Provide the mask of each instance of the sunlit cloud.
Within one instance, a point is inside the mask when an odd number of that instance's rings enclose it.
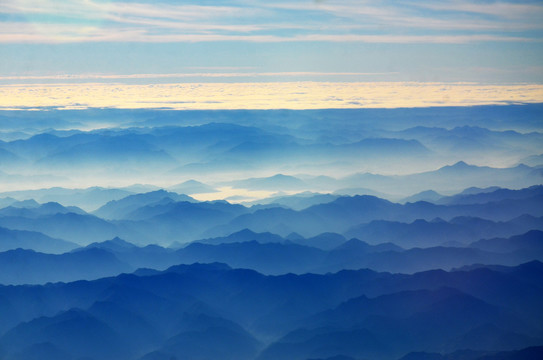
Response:
[[[424,83],[406,82],[402,83],[390,82],[359,83],[319,82],[276,82],[272,83],[197,83],[140,85],[84,83],[79,84],[23,85],[0,85],[0,109],[19,109],[49,107],[64,109],[90,108],[157,108],[180,109],[310,109],[333,108],[388,108],[442,106],[465,106],[491,104],[534,103],[543,102],[543,85],[485,85],[465,83]]]

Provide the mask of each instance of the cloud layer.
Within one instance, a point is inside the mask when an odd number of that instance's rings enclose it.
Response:
[[[368,83],[292,82],[275,82],[273,83],[233,83],[175,84],[134,85],[120,84],[64,84],[42,85],[8,85],[0,86],[0,109],[20,109],[50,107],[65,109],[97,107],[116,108],[220,109],[308,109],[331,108],[385,108],[447,106],[463,106],[490,104],[532,103],[543,102],[543,85],[485,85],[465,83],[417,83],[413,82],[395,83],[384,82]]]

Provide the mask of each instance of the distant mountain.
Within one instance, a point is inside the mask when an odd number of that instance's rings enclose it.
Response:
[[[237,243],[252,241],[256,241],[260,243],[264,243],[275,242],[279,243],[284,241],[285,239],[277,235],[268,232],[262,233],[256,233],[248,229],[244,229],[240,231],[229,235],[225,237],[212,238],[208,239],[204,239],[195,241],[197,243],[199,243],[215,245],[227,243]]]
[[[137,246],[117,237],[103,242],[89,244],[84,248],[74,250],[74,252],[81,251],[85,251],[88,249],[101,249],[113,254],[117,258],[124,263],[129,265],[132,269],[145,268],[150,268],[159,270],[163,270],[180,262],[179,256],[172,250],[157,245]]]
[[[383,193],[384,192],[375,191],[371,189],[360,187],[352,187],[348,188],[341,188],[333,192],[334,195],[343,196],[347,196],[366,195],[378,197],[385,199],[390,199],[391,195]]]
[[[111,164],[124,168],[131,167],[140,167],[145,163],[147,167],[158,168],[166,166],[175,166],[176,162],[172,156],[162,149],[150,143],[145,137],[138,134],[118,134],[114,136],[102,135],[95,133],[79,134],[66,137],[57,137],[52,140],[55,144],[53,148],[34,164],[39,167],[60,167],[70,166],[75,168],[86,167],[94,167],[98,165]],[[35,151],[40,150],[39,146]]]
[[[183,243],[208,237],[204,231],[219,224],[225,223],[237,217],[250,211],[245,207],[223,201],[209,202],[175,202],[165,201],[165,203],[146,206],[140,208],[126,215],[127,220],[115,222],[122,230],[128,240],[142,244],[148,244],[152,243],[166,245],[174,242]]]
[[[354,169],[363,169],[366,173],[337,180],[317,176],[296,178],[306,185],[290,183],[282,185],[300,191],[336,191],[340,189],[368,188],[381,193],[393,193],[401,188],[401,198],[427,189],[426,183],[417,179],[435,180],[432,187],[436,192],[457,191],[470,186],[485,187],[495,185],[516,188],[542,183],[540,174],[532,168],[497,169],[487,172],[496,176],[479,176],[484,166],[461,169],[460,165],[434,174],[426,173],[419,177],[420,171],[456,163],[460,160],[483,165],[493,159],[504,159],[504,163],[515,163],[522,159],[541,153],[542,135],[534,123],[530,125],[531,132],[518,128],[506,131],[484,128],[491,122],[475,116],[466,124],[460,114],[453,123],[447,109],[433,110],[431,118],[403,114],[364,110],[355,111],[257,112],[207,112],[183,113],[184,122],[173,122],[174,114],[132,111],[104,113],[104,118],[119,117],[115,125],[90,131],[80,131],[81,123],[76,120],[98,123],[102,117],[93,118],[101,113],[88,110],[77,115],[58,114],[59,118],[75,116],[69,120],[40,119],[53,126],[43,128],[43,122],[34,130],[23,129],[35,135],[0,144],[4,154],[14,154],[16,164],[31,164],[33,169],[46,170],[56,176],[88,175],[89,166],[93,167],[92,176],[101,184],[108,183],[101,180],[106,177],[124,182],[127,177],[141,183],[148,181],[145,170],[162,171],[164,183],[174,183],[179,177],[176,172],[182,171],[184,178],[228,172],[242,177],[239,170],[247,170],[257,175],[274,173],[345,174]],[[90,212],[110,200],[85,204],[81,201],[69,203],[59,199],[46,199],[68,205],[77,205]],[[419,173],[414,175],[382,176],[387,181],[379,181],[379,176],[369,176],[392,168],[398,169],[398,173]],[[520,126],[522,122],[509,118],[508,126]],[[54,129],[61,123],[73,130]],[[24,119],[23,123],[36,123],[35,119]],[[256,188],[270,185],[255,183]],[[186,193],[195,190],[185,186]],[[505,124],[492,124],[502,129]]]
[[[335,250],[331,252],[322,266],[316,270],[320,273],[328,271],[336,271],[344,269],[370,268],[379,271],[385,271],[399,273],[412,273],[437,268],[448,270],[466,265],[479,263],[486,264],[495,264],[514,265],[534,259],[543,260],[538,254],[497,254],[476,249],[451,247],[445,247],[415,248],[403,251],[394,246],[382,244],[376,246],[370,250],[364,250],[368,246],[362,246],[344,251]]]
[[[88,245],[84,248],[88,249],[93,248],[103,249],[115,252],[123,252],[130,251],[138,247],[137,246],[124,240],[119,238],[120,237],[115,237],[115,238],[101,242],[95,242]]]
[[[543,134],[540,132],[522,132],[510,130],[510,129],[499,131],[478,126],[467,126],[457,126],[449,129],[438,127],[417,126],[398,132],[393,132],[388,136],[413,138],[422,142],[431,149],[442,153],[455,154],[465,159],[472,160],[483,158],[486,156],[492,156],[504,158],[512,157],[513,154],[518,158],[537,152],[540,148],[540,144],[543,139]]]
[[[486,188],[470,187],[466,189],[465,189],[460,193],[457,195],[473,195],[493,192],[500,189],[499,187],[495,186],[491,186]]]
[[[14,230],[23,230],[39,232],[54,238],[58,238],[70,241],[80,245],[86,245],[98,240],[112,238],[119,235],[122,232],[128,232],[130,235],[130,231],[121,231],[118,226],[94,216],[70,213],[58,213],[33,217],[17,216],[0,216],[0,226],[7,227]]]
[[[265,243],[261,244],[254,240],[253,241],[238,243],[227,243],[216,245],[210,245],[198,243],[194,243],[189,245],[184,248],[177,250],[181,262],[186,263],[202,262],[200,263],[221,262],[226,263],[233,267],[254,269],[254,270],[268,274],[282,274],[290,272],[301,273],[308,272],[324,260],[325,253],[321,250],[296,244]]]
[[[245,229],[227,236],[207,239],[198,240],[193,243],[201,243],[213,245],[241,242],[256,241],[262,244],[267,243],[291,243],[318,248],[324,250],[330,250],[346,242],[346,240],[342,235],[333,233],[323,233],[311,238],[306,239],[300,236],[289,236],[285,238],[269,232],[260,233],[256,233],[248,229]]]
[[[450,108],[406,110],[362,109],[287,111],[216,111],[184,112],[133,110],[90,110],[62,113],[49,109],[53,113],[34,117],[18,112],[0,115],[6,129],[3,139],[18,138],[0,144],[4,155],[15,159],[15,164],[27,163],[27,168],[46,170],[56,176],[88,175],[88,166],[93,166],[93,178],[101,184],[106,184],[105,178],[124,181],[129,178],[138,183],[148,182],[147,170],[162,170],[162,183],[174,183],[180,177],[169,171],[181,169],[184,178],[201,178],[202,174],[220,175],[224,170],[242,177],[238,170],[249,170],[256,177],[272,173],[345,174],[355,168],[373,174],[395,168],[400,173],[415,173],[461,160],[482,165],[501,158],[504,163],[518,163],[523,159],[541,154],[542,129],[535,120],[541,114],[537,106],[525,105],[521,107],[508,106],[507,110],[488,107],[454,109]],[[401,189],[403,197],[428,189],[423,182],[406,181],[403,187],[397,186],[398,181],[408,179],[402,176],[389,182],[376,183],[368,177],[351,178],[330,188],[331,182],[299,177],[310,187],[298,190],[329,191],[350,188],[366,188],[385,193]],[[460,181],[448,181],[444,175],[432,188],[436,191],[460,191],[462,187],[476,186],[485,187],[495,185],[517,188],[542,183],[536,174],[510,176],[503,171],[496,177],[477,177],[474,173]],[[81,203],[66,203],[58,199],[47,199],[67,205],[75,205],[90,211],[105,203],[86,206]],[[105,128],[101,127],[105,118],[113,121]],[[22,129],[16,123],[36,126]],[[77,184],[74,180],[65,179],[67,184]],[[107,168],[96,166],[107,163]],[[26,134],[10,135],[21,131]],[[87,126],[98,128],[89,131]],[[64,168],[71,164],[70,171]],[[36,175],[32,172],[24,177]]]
[[[17,200],[10,204],[9,206],[17,208],[36,208],[40,206],[40,204],[33,199],[28,199],[26,200]]]
[[[475,242],[470,245],[471,247],[481,249],[486,251],[490,251],[502,253],[519,252],[530,254],[534,256],[543,256],[543,231],[533,230],[522,235],[514,236],[506,239],[502,238],[486,239],[480,240]]]
[[[36,206],[31,205],[31,207],[20,207],[24,204],[13,204],[6,208],[0,209],[0,216],[15,216],[29,218],[33,218],[46,215],[65,214],[73,213],[74,214],[83,215],[88,214],[80,208],[73,206],[65,207],[55,202],[50,202]]]
[[[125,218],[131,220],[140,220],[153,219],[159,221],[169,221],[173,219],[182,220],[188,220],[189,216],[195,223],[208,223],[212,221],[219,222],[224,218],[229,218],[247,212],[247,209],[242,206],[229,203],[225,201],[209,202],[186,201],[184,200],[172,202],[169,198],[158,203],[155,203],[141,207],[127,214]]]
[[[217,190],[211,186],[198,181],[193,180],[189,180],[182,183],[168,187],[168,190],[175,192],[179,194],[188,194],[188,195],[204,193],[210,193],[217,192]]]
[[[298,194],[283,196],[276,196],[264,199],[253,201],[249,203],[244,203],[244,205],[268,204],[272,205],[275,204],[285,206],[295,210],[301,210],[310,206],[318,204],[327,203],[335,200],[340,196],[329,194],[322,194],[310,192],[303,192]]]
[[[543,185],[536,185],[528,188],[517,190],[503,189],[492,187],[485,189],[470,188],[457,195],[442,198],[436,201],[436,203],[449,205],[458,204],[481,204],[505,200],[520,199],[525,199],[542,195],[543,193]]]
[[[76,206],[84,209],[88,211],[94,210],[112,200],[118,200],[134,193],[126,190],[119,189],[96,187],[92,187],[84,189],[71,189],[55,187],[46,189],[13,191],[1,193],[20,200],[27,199],[34,199],[41,203],[52,202],[57,202],[65,206]]]
[[[231,233],[243,228],[247,228],[257,232],[270,231],[283,236],[295,231],[305,237],[310,237],[326,232],[342,232],[344,226],[352,222],[357,218],[361,219],[382,216],[385,211],[389,217],[401,206],[381,199],[369,196],[357,196],[352,198],[342,197],[332,202],[325,204],[315,205],[297,212],[289,209],[274,208],[261,210],[249,214],[245,214],[233,220],[228,224],[211,230],[219,232],[226,232]]]
[[[426,190],[403,199],[401,202],[403,203],[412,202],[423,201],[432,202],[434,203],[444,197],[440,194],[432,190]]]
[[[143,207],[162,204],[170,202],[184,201],[195,202],[194,199],[186,195],[181,195],[163,190],[158,190],[141,194],[130,195],[120,200],[112,200],[92,213],[104,219],[123,219],[131,213]]]
[[[324,250],[330,250],[338,247],[345,243],[348,240],[340,234],[334,233],[330,233],[326,232],[328,233],[323,233],[313,237],[305,239],[292,239],[291,241],[299,244],[318,248]]]
[[[522,215],[543,216],[543,209],[540,205],[543,200],[543,195],[538,195],[524,199],[508,199],[490,203],[447,206],[443,205],[437,205],[426,202],[409,203],[402,205],[378,198],[370,196],[341,197],[329,203],[315,205],[300,211],[281,208],[268,208],[239,216],[224,225],[219,225],[205,232],[203,236],[208,237],[215,237],[236,232],[246,228],[256,232],[264,232],[269,231],[282,236],[295,232],[304,237],[311,237],[326,232],[345,233],[355,224],[367,223],[376,220],[410,222],[420,219],[428,221],[437,217],[448,220],[461,216],[479,217],[495,221],[509,220]]]
[[[10,206],[14,203],[18,201],[17,200],[13,198],[9,197],[2,197],[4,198],[0,198],[0,209],[6,207]]]
[[[331,202],[311,206],[299,211],[279,207],[265,208],[259,210],[225,202],[194,202],[182,201],[186,196],[161,190],[144,194],[132,195],[124,199],[107,204],[94,213],[106,217],[122,218],[122,220],[108,221],[87,214],[80,209],[52,203],[33,208],[0,208],[0,225],[11,229],[41,232],[51,237],[59,238],[85,245],[118,236],[140,245],[155,244],[167,245],[175,241],[180,243],[205,238],[223,237],[245,229],[258,233],[270,232],[285,237],[294,231],[306,239],[325,233],[341,233],[375,244],[379,234],[378,223],[370,224],[374,235],[371,239],[366,236],[366,225],[359,225],[360,229],[353,228],[353,224],[367,224],[378,219],[403,223],[421,220],[410,225],[383,223],[383,242],[397,242],[396,236],[408,235],[406,243],[397,244],[403,247],[410,247],[409,242],[414,241],[415,246],[432,246],[453,241],[462,243],[460,237],[466,236],[464,243],[484,238],[509,236],[540,228],[537,219],[543,215],[543,210],[540,205],[543,194],[480,204],[452,205],[438,205],[426,202],[400,204],[370,196],[341,197]],[[494,221],[467,222],[459,219],[459,214],[466,219],[481,217]],[[443,235],[436,233],[442,230],[451,235],[442,241]],[[437,217],[449,222],[432,221]],[[417,237],[423,241],[417,244]]]
[[[436,170],[406,175],[389,176],[366,173],[353,174],[340,180],[344,188],[362,186],[376,191],[393,194],[399,191],[406,195],[428,190],[428,183],[436,192],[459,192],[469,187],[480,187],[497,186],[507,188],[516,188],[527,187],[542,184],[542,175],[534,168],[524,165],[508,168],[495,168],[484,166],[469,165],[462,160],[454,164],[442,167]]]
[[[113,254],[107,251],[99,249],[91,249],[57,255],[40,253],[29,250],[17,249],[0,253],[0,284],[37,284],[49,282],[66,281],[74,281],[84,279],[94,279],[106,276],[109,276],[133,270],[131,267],[117,259]]]
[[[384,242],[392,242],[405,248],[437,246],[443,245],[447,246],[452,245],[462,246],[467,245],[471,242],[484,238],[501,237],[509,237],[513,235],[521,234],[533,229],[543,230],[543,224],[540,219],[526,215],[504,222],[496,222],[474,217],[456,217],[447,222],[438,218],[428,221],[420,219],[410,223],[393,222],[382,220],[375,220],[369,223],[355,226],[344,233],[347,238],[357,238],[372,244],[376,244]]]
[[[345,232],[345,236],[352,238],[354,237],[372,244],[376,244],[386,242],[392,242],[405,248],[438,246],[448,243],[468,244],[470,240],[481,239],[481,234],[485,231],[473,227],[456,224],[439,219],[435,219],[430,221],[420,219],[410,223],[405,223],[380,220],[375,220],[369,223],[355,226]]]
[[[310,239],[299,238],[287,240],[270,233],[254,233],[247,230],[222,238],[208,239],[191,243],[185,247],[175,250],[155,245],[136,246],[118,238],[98,243],[93,243],[84,248],[78,248],[57,258],[48,258],[52,262],[92,250],[101,250],[106,258],[110,255],[128,267],[111,267],[104,275],[114,275],[129,269],[143,268],[164,269],[175,264],[222,262],[234,267],[253,269],[266,274],[303,273],[309,272],[322,273],[337,271],[344,269],[370,268],[380,271],[411,273],[437,268],[456,269],[475,264],[513,265],[532,260],[543,260],[543,252],[540,245],[541,231],[532,231],[522,236],[516,236],[506,239],[481,240],[468,247],[434,247],[405,249],[389,242],[372,245],[356,239],[346,240],[338,234],[326,233]],[[77,273],[84,278],[94,277],[95,270],[82,267]],[[88,261],[90,267],[94,258],[89,256]],[[29,270],[24,276],[31,276],[34,272]],[[96,257],[98,267],[102,257]]]
[[[0,252],[21,248],[22,249],[32,250],[39,252],[57,254],[65,253],[78,247],[77,244],[64,240],[52,238],[41,233],[37,232],[16,230],[12,230],[0,227]]]
[[[0,199],[0,209],[3,209],[8,207],[19,208],[35,208],[40,206],[40,204],[34,200],[33,199],[25,200],[17,200],[11,197],[7,197]]]
[[[539,231],[528,232],[527,238],[536,238],[523,247],[519,245],[509,250],[498,251],[494,248],[462,247],[434,247],[405,249],[389,242],[374,245],[355,239],[346,241],[336,234],[323,234],[315,239],[303,239],[279,242],[279,238],[265,234],[253,235],[247,230],[238,235],[234,234],[224,242],[220,239],[204,242],[194,242],[176,251],[179,262],[190,264],[196,262],[204,263],[217,262],[225,263],[233,267],[248,268],[267,274],[282,274],[290,272],[300,274],[307,272],[323,273],[349,269],[369,268],[381,271],[412,273],[438,268],[447,270],[473,264],[498,264],[511,266],[532,260],[543,260],[539,244],[532,244],[539,240]],[[517,237],[512,237],[508,241],[515,243],[520,243]],[[334,242],[339,242],[339,246],[333,247]],[[237,238],[240,242],[231,242]]]
[[[288,137],[275,134],[260,141],[249,139],[231,148],[215,159],[215,165],[223,163],[235,164],[239,162],[238,167],[244,166],[257,167],[264,162],[277,168],[281,164],[287,164],[293,166],[303,163],[315,163],[316,167],[320,163],[328,163],[341,159],[341,161],[358,163],[363,159],[367,164],[385,160],[394,161],[400,158],[408,158],[429,156],[431,152],[422,144],[416,140],[394,138],[366,137],[358,138],[337,143],[324,141],[320,138],[311,140],[299,138],[300,133],[294,133],[296,137],[292,136]]]
[[[525,164],[529,166],[539,166],[543,165],[543,154],[540,154],[536,155],[532,155],[522,159],[520,161],[521,164]]]

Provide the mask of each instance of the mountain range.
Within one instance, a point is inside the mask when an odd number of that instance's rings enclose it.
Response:
[[[414,351],[446,350],[449,354],[475,342],[475,350],[509,351],[541,343],[540,303],[543,299],[541,279],[543,265],[539,262],[531,262],[515,267],[505,267],[499,271],[488,268],[453,272],[431,271],[409,275],[380,273],[368,270],[344,271],[322,275],[299,275],[265,276],[253,271],[233,269],[222,264],[174,266],[162,272],[148,270],[87,282],[60,283],[29,287],[0,287],[3,319],[0,340],[0,350],[4,358],[28,358],[29,354],[40,353],[44,360],[60,357],[68,359],[84,356],[92,358],[163,359],[170,357],[214,359],[222,352],[228,359],[296,359],[325,358],[341,355],[354,358],[371,357],[382,359],[397,359]],[[445,320],[449,326],[445,329],[441,326]]]
[[[118,238],[85,246],[60,254],[49,254],[28,250],[19,249],[0,252],[1,266],[0,284],[42,284],[47,282],[95,279],[102,276],[111,276],[133,271],[139,268],[165,269],[176,264],[209,263],[220,262],[236,268],[252,269],[265,274],[279,275],[289,273],[301,274],[334,272],[343,269],[369,268],[374,270],[402,273],[411,273],[439,268],[449,270],[479,264],[510,266],[533,260],[543,261],[543,231],[535,230],[508,238],[482,239],[462,247],[444,246],[405,249],[390,242],[372,245],[357,239],[347,240],[337,234],[324,233],[314,238],[289,240],[270,233],[259,234],[246,230],[223,238],[207,239],[191,243],[179,249],[165,248],[157,245],[137,246]]]
[[[543,104],[389,109],[256,110],[190,111],[115,109],[0,111],[0,360],[472,360],[541,359],[543,346]],[[334,4],[320,4],[330,10]]]
[[[543,129],[536,120],[541,110],[536,104],[522,107],[510,106],[504,115],[503,108],[488,106],[459,109],[452,108],[355,110],[261,111],[201,111],[176,113],[164,110],[118,111],[111,109],[60,112],[54,111],[37,119],[24,112],[2,112],[4,140],[0,142],[3,181],[13,190],[36,189],[36,184],[43,183],[42,188],[57,187],[63,183],[74,189],[83,177],[95,186],[107,188],[114,184],[148,183],[190,194],[209,193],[221,184],[230,183],[234,186],[246,186],[245,190],[265,188],[270,191],[321,191],[330,192],[352,188],[365,188],[403,198],[428,189],[425,184],[432,184],[433,190],[439,193],[458,192],[470,186],[520,188],[542,183],[537,157],[542,153]],[[113,193],[100,204],[79,194],[80,198],[69,204],[59,198],[43,200],[79,206],[90,212],[110,200],[119,200]],[[325,176],[338,180],[323,186],[322,179],[313,182],[298,178],[299,174],[308,174],[317,178]],[[297,178],[288,180],[274,177],[278,174]],[[191,180],[210,187],[189,185]],[[484,115],[485,111],[493,115],[493,121]],[[174,184],[187,184],[174,189]],[[22,129],[16,121],[26,124]],[[92,124],[102,124],[92,130]],[[522,165],[524,158],[530,164]]]

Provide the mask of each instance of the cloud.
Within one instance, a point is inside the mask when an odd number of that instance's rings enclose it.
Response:
[[[485,85],[464,83],[366,82],[349,83],[345,82],[270,82],[266,83],[197,83],[138,85],[114,84],[90,84],[12,85],[0,85],[0,109],[23,109],[45,107],[66,109],[96,107],[117,108],[160,108],[183,109],[303,109],[338,108],[381,108],[476,105],[491,104],[534,103],[543,102],[543,85]]]
[[[215,32],[207,33],[152,33],[146,29],[127,27],[118,27],[113,31],[109,29],[95,26],[76,26],[68,24],[45,24],[38,27],[28,24],[20,24],[12,22],[0,24],[0,43],[65,43],[88,42],[154,42],[158,43],[179,42],[252,42],[269,43],[292,42],[343,42],[407,44],[412,43],[429,43],[458,44],[480,42],[542,42],[541,38],[504,35],[483,34],[419,35],[373,34],[369,35],[359,34],[328,34],[324,33],[283,36],[268,34],[223,34]],[[214,27],[205,27],[206,31],[216,30],[222,27],[216,26]],[[243,32],[251,32],[248,28],[244,28]],[[200,31],[205,31],[199,25]]]
[[[163,74],[80,74],[44,75],[34,76],[36,75],[18,76],[0,76],[0,80],[112,80],[135,79],[155,79],[166,78],[170,79],[177,78],[212,78],[267,77],[301,77],[308,76],[312,77],[341,76],[367,76],[386,75],[397,74],[394,72],[369,73],[351,72],[230,72],[224,73],[213,72],[209,73],[185,73]],[[222,66],[220,69],[224,69]]]
[[[145,1],[130,2],[85,0],[3,0],[0,4],[0,15],[9,20],[1,22],[0,43],[62,43],[85,42],[213,42],[232,41],[269,43],[278,42],[311,41],[385,43],[446,43],[539,41],[539,37],[529,31],[543,29],[543,4],[523,4],[504,2],[485,3],[465,1],[429,1],[381,2],[358,0],[308,2],[302,1],[226,1],[221,5],[202,5],[198,3],[175,5]]]
[[[123,2],[115,1],[103,2],[88,0],[41,0],[35,1],[13,0],[3,0],[0,4],[0,12],[15,14],[47,14],[51,15],[85,19],[94,19],[98,18],[105,19],[116,19],[128,17],[147,18],[158,18],[190,21],[224,17],[242,17],[253,16],[258,13],[258,9],[245,7],[223,6],[181,5],[172,5],[150,2]]]
[[[512,19],[519,19],[525,21],[529,18],[536,18],[540,19],[543,15],[543,6],[534,4],[510,3],[501,1],[484,3],[463,1],[452,1],[428,2],[421,1],[417,2],[410,2],[415,6],[419,6],[428,9],[469,13],[476,14],[491,15],[503,18]]]
[[[0,81],[53,80],[59,81],[68,80],[76,80],[79,82],[87,80],[121,80],[148,79],[169,79],[192,78],[262,78],[285,77],[322,77],[337,76],[348,77],[389,75],[398,74],[395,72],[370,72],[366,73],[356,72],[325,72],[303,71],[292,71],[290,72],[219,72],[195,73],[157,74],[76,74],[44,75],[27,75],[5,76],[0,76]]]
[[[301,12],[316,12],[327,13],[345,19],[351,19],[382,26],[397,28],[449,29],[478,30],[491,29],[505,31],[514,31],[543,28],[543,5],[525,5],[502,2],[483,4],[472,2],[444,1],[427,1],[421,0],[401,2],[401,6],[390,2],[381,2],[357,0],[351,1],[340,1],[317,4],[289,2],[270,3],[266,6],[271,8],[295,10]],[[492,19],[479,15],[495,15]],[[430,12],[426,10],[438,10],[442,13]],[[511,18],[517,20],[512,22]]]
[[[412,43],[430,43],[453,44],[459,44],[479,42],[539,42],[543,39],[537,39],[521,37],[488,35],[361,35],[354,34],[350,35],[310,35],[297,37],[292,40],[299,41],[318,41],[341,42],[385,43],[407,44]]]

